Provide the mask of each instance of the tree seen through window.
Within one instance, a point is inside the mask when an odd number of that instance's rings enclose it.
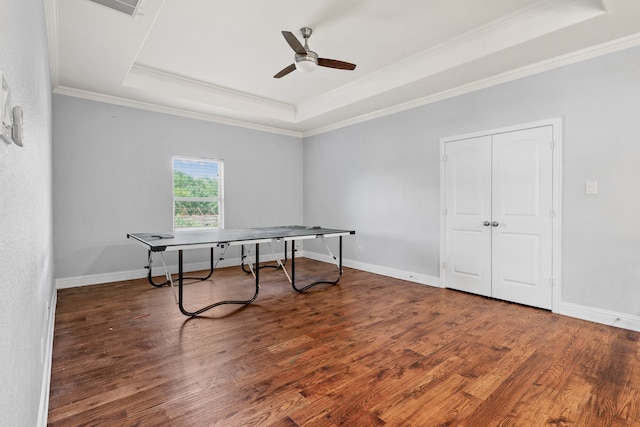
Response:
[[[222,212],[221,208],[222,202],[222,162],[217,160],[174,157],[173,162],[174,229],[211,228],[222,228]]]

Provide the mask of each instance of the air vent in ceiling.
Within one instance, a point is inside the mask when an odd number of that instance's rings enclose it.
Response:
[[[96,3],[106,6],[113,9],[127,14],[134,17],[138,5],[143,0],[90,0]]]

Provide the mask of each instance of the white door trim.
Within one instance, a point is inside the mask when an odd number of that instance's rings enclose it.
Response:
[[[552,209],[553,213],[552,230],[552,312],[559,313],[560,306],[561,284],[561,207],[562,153],[563,121],[560,117],[505,127],[446,137],[440,139],[440,260],[440,287],[446,287],[444,275],[445,245],[445,223],[446,219],[445,204],[445,146],[447,142],[522,130],[538,127],[551,125],[553,129],[553,136],[552,199]]]

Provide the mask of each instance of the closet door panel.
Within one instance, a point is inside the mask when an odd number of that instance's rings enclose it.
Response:
[[[446,162],[445,167],[445,242],[445,252],[444,283],[446,287],[487,296],[491,296],[491,227],[484,224],[491,220],[491,137],[481,137],[447,143],[445,147]]]
[[[547,126],[494,135],[492,155],[492,297],[549,309],[552,303],[551,277],[552,273],[552,127]]]

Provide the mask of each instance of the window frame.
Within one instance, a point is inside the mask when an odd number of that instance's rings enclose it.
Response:
[[[174,231],[209,230],[224,229],[224,161],[220,159],[193,156],[177,155],[172,155],[171,168],[172,172],[171,176],[172,180],[172,225]],[[197,162],[216,163],[218,171],[218,197],[176,197],[175,192],[176,188],[175,186],[176,160]],[[176,201],[211,202],[218,202],[218,227],[207,226],[189,227],[176,227]]]

